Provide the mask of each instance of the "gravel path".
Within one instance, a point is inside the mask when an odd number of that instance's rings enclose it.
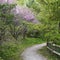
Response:
[[[23,60],[47,60],[45,57],[40,54],[37,53],[38,50],[47,45],[45,44],[47,43],[43,43],[43,44],[34,45],[34,46],[28,48],[23,52],[21,56],[22,56]]]

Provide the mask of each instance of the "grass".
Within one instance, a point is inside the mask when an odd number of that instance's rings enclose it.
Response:
[[[38,52],[47,58],[47,60],[60,60],[60,57],[54,54],[45,47],[43,47],[43,48],[38,51]]]
[[[22,51],[26,48],[36,44],[40,44],[46,42],[39,38],[27,38],[25,39],[24,39],[20,45],[21,52]]]

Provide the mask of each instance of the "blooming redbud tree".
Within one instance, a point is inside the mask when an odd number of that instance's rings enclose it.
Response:
[[[29,8],[25,6],[25,7],[17,5],[16,6],[13,10],[12,12],[15,14],[15,19],[13,19],[17,22],[19,20],[24,20],[35,23],[39,23],[38,22],[33,13]],[[7,4],[12,4],[16,2],[16,0],[0,0],[0,4],[9,3]]]
[[[38,23],[38,21],[35,17],[32,11],[27,7],[19,6],[17,4],[16,8],[13,9],[13,13],[18,16],[19,16],[18,20],[20,18],[21,19],[22,17],[22,20],[25,20],[29,22]]]
[[[16,2],[16,0],[0,0],[0,4],[2,4],[6,3],[11,4]]]

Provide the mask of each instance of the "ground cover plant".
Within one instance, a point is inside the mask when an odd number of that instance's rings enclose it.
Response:
[[[38,51],[40,53],[44,56],[47,57],[48,60],[59,60],[60,58],[60,57],[56,55],[47,49],[47,47],[45,47]],[[48,52],[48,53],[47,54],[47,52]]]

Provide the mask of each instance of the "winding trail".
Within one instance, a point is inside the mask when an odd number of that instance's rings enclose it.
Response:
[[[47,43],[43,43],[43,44],[34,45],[34,46],[28,48],[23,52],[21,56],[22,56],[23,60],[47,60],[45,57],[40,54],[37,53],[38,50],[47,45],[45,44]]]

